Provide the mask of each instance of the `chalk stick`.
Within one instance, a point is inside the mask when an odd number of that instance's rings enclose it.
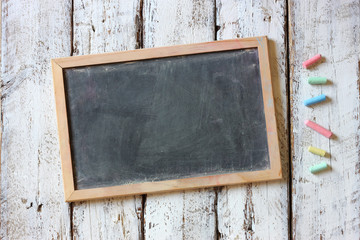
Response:
[[[311,84],[325,84],[327,83],[327,79],[324,77],[311,77],[308,79],[308,83]]]
[[[318,54],[309,59],[303,62],[303,66],[304,68],[308,68],[312,65],[319,61],[320,59],[321,61],[321,56],[322,55]]]
[[[330,131],[315,123],[309,120],[306,120],[304,121],[305,125],[309,127],[326,137],[329,138],[331,137],[333,133]]]
[[[326,96],[323,94],[306,100],[303,102],[305,106],[307,106],[321,102],[322,102],[326,100]]]
[[[323,162],[322,163],[315,165],[309,168],[310,172],[313,173],[317,173],[321,171],[326,170],[328,167],[327,163]]]
[[[326,155],[326,151],[312,146],[309,146],[308,149],[308,151],[314,154],[324,157]]]

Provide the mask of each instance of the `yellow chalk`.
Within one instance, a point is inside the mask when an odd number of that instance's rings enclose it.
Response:
[[[326,151],[312,146],[309,146],[308,149],[308,151],[314,154],[324,157],[326,155]]]

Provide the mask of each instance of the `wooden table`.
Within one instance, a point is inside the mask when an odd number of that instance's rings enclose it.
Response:
[[[196,0],[169,1],[165,0],[83,1],[20,0],[2,2],[2,97],[1,212],[0,239],[290,239],[357,239],[360,235],[360,120],[360,2],[356,0],[284,1]],[[50,58],[218,40],[256,36],[267,35],[270,40],[270,59],[285,179],[281,181],[162,194],[111,199],[68,204],[64,202]],[[304,127],[304,119],[313,120],[334,132],[337,138],[329,140]],[[310,70],[302,68],[301,62],[320,52],[325,58],[324,62]],[[324,93],[331,101],[312,107],[303,106],[302,100]],[[331,164],[331,170],[319,175],[310,174],[308,167],[322,160]],[[332,83],[324,86],[313,86],[305,83],[308,76],[325,76]],[[330,153],[330,158],[321,159],[305,150],[309,144],[319,147]]]

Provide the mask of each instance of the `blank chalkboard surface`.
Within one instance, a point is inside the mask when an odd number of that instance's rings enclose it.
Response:
[[[53,66],[65,191],[65,199],[69,201],[154,192],[275,179],[281,178],[280,160],[267,51],[267,41],[265,37],[242,39],[116,53],[57,59],[53,60]]]

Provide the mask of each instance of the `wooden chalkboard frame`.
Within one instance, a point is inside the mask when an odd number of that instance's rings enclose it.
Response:
[[[258,37],[210,42],[157,48],[135,50],[102,54],[69,57],[53,59],[51,60],[52,66],[58,125],[58,130],[60,142],[60,149],[65,197],[65,201],[69,202],[112,197],[179,190],[190,189],[202,187],[210,187],[280,179],[282,178],[280,152],[276,122],[275,110],[270,70],[268,46],[268,41],[266,36]],[[260,69],[267,135],[270,164],[270,169],[258,171],[244,172],[180,179],[132,184],[116,186],[97,188],[77,190],[75,188],[72,162],[65,94],[63,69],[76,67],[116,63],[148,59],[153,59],[186,55],[244,49],[257,48],[258,52]]]

